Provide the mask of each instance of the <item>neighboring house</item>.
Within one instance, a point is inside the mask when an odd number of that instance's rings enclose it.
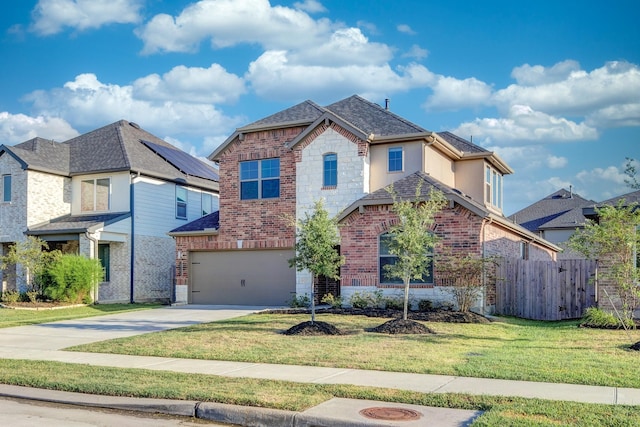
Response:
[[[302,218],[319,198],[325,199],[325,209],[340,220],[341,245],[339,249],[347,262],[341,269],[339,283],[328,284],[323,281],[316,285],[318,295],[328,292],[339,293],[347,299],[355,292],[381,289],[386,294],[398,294],[403,285],[386,277],[381,266],[395,261],[385,250],[388,227],[394,220],[391,197],[385,189],[391,184],[401,197],[413,199],[417,186],[422,185],[423,196],[430,187],[440,188],[450,201],[448,207],[438,215],[434,230],[442,239],[443,245],[460,254],[491,255],[537,259],[554,259],[559,248],[505,218],[502,213],[503,198],[502,177],[514,171],[498,156],[448,132],[437,133],[426,130],[391,112],[358,96],[353,96],[325,107],[306,101],[236,130],[209,158],[220,165],[220,213],[173,230],[170,234],[177,239],[177,288],[188,289],[188,302],[224,304],[284,304],[295,294],[309,294],[312,288],[310,272],[295,272],[286,261],[294,256],[295,230],[290,218]],[[412,285],[414,298],[440,300],[449,298],[439,280],[437,263],[424,282]],[[493,304],[490,293],[482,304],[489,307]]]
[[[511,220],[548,241],[563,247],[563,251],[558,254],[558,259],[575,259],[582,258],[582,256],[566,248],[565,244],[576,230],[584,226],[586,219],[582,211],[583,207],[593,206],[596,202],[585,199],[573,192],[570,186],[570,190],[561,189],[508,217]]]
[[[94,296],[99,302],[169,301],[172,297],[175,254],[175,242],[165,232],[218,210],[218,177],[216,169],[183,152],[140,128],[137,124],[122,120],[61,143],[37,138],[12,146],[0,145],[0,175],[2,179],[0,206],[0,251],[5,254],[11,244],[26,239],[26,235],[36,236],[46,241],[50,248],[100,259],[105,269],[105,277]],[[2,275],[2,290],[12,289],[25,290],[19,264]]]

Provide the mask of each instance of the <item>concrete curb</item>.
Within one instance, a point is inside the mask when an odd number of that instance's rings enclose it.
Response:
[[[263,426],[277,426],[290,427],[298,426],[295,419],[300,413],[289,411],[272,409],[268,408],[249,407],[226,404],[207,402],[201,402],[196,407],[196,418],[212,421],[235,424],[242,426],[254,426],[258,427]],[[317,424],[320,426],[324,424]]]

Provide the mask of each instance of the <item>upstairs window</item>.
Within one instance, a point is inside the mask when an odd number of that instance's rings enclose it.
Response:
[[[379,283],[392,284],[401,284],[403,283],[402,279],[395,277],[389,277],[385,267],[387,265],[395,265],[399,257],[390,253],[389,248],[391,243],[394,238],[394,235],[390,233],[385,233],[379,236]],[[411,279],[410,283],[422,284],[425,283],[433,283],[433,254],[429,252],[425,252],[425,257],[429,259],[429,264],[427,268],[427,274],[423,276],[421,280]]]
[[[323,155],[323,187],[337,187],[337,154],[333,153]]]
[[[11,202],[12,198],[11,196],[12,186],[12,179],[11,175],[3,175],[2,178],[2,201],[5,202]]]
[[[403,171],[403,147],[393,147],[388,149],[388,172],[399,172]]]
[[[212,205],[213,197],[211,194],[207,193],[202,193],[202,198],[201,202],[202,210],[202,216],[205,216],[211,213],[212,213]]]
[[[110,195],[111,191],[110,184],[110,178],[102,178],[98,179],[81,180],[81,212],[104,211],[108,211],[110,208]]]
[[[258,199],[277,198],[280,196],[280,159],[277,158],[267,159],[252,161],[240,162],[240,200]]]
[[[503,206],[502,194],[503,196],[502,186],[502,182],[503,178],[501,174],[489,166],[486,166],[485,173],[485,199],[486,203],[491,205],[501,210]]]
[[[188,192],[186,188],[178,186],[176,186],[176,218],[181,219],[187,219],[187,208]]]

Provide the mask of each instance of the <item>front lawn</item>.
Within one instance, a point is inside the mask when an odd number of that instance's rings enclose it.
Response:
[[[30,310],[4,308],[0,308],[0,328],[19,326],[43,323],[96,316],[121,312],[134,311],[159,307],[159,304],[99,304],[79,307],[52,309]]]
[[[577,328],[577,321],[541,322],[511,319],[485,324],[461,324],[428,322],[428,326],[435,331],[435,335],[385,335],[364,331],[383,323],[386,319],[358,316],[318,315],[316,319],[331,323],[347,333],[340,336],[284,336],[281,332],[298,323],[308,320],[308,315],[270,314],[257,314],[240,318],[75,347],[71,350],[153,356],[337,367],[478,377],[640,388],[640,378],[637,374],[640,352],[628,350],[628,346],[640,339],[638,331],[632,331],[633,342],[623,331]]]

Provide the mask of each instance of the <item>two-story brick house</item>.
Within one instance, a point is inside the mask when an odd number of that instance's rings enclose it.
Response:
[[[312,277],[308,272],[296,273],[286,262],[294,254],[295,230],[288,218],[301,218],[317,199],[324,198],[327,210],[340,220],[341,252],[346,259],[338,289],[328,289],[347,297],[354,292],[381,289],[386,293],[396,293],[402,286],[383,275],[382,265],[393,261],[385,250],[386,231],[393,218],[391,197],[385,188],[392,183],[399,196],[413,198],[419,182],[424,192],[433,186],[443,190],[450,202],[448,208],[438,215],[435,231],[454,252],[554,260],[558,248],[508,220],[502,214],[502,178],[513,171],[500,157],[448,132],[437,133],[426,130],[359,96],[353,96],[325,107],[307,101],[240,128],[208,157],[220,165],[220,213],[171,231],[177,242],[177,287],[188,287],[189,303],[282,304],[294,294],[310,294]],[[444,299],[438,281],[437,264],[433,271],[425,283],[413,285],[416,298]]]
[[[13,242],[23,241],[30,234],[45,240],[50,248],[100,259],[105,269],[105,279],[93,296],[100,302],[135,302],[172,299],[175,255],[175,241],[165,232],[218,210],[218,174],[214,168],[145,131],[136,124],[122,120],[64,142],[58,142],[37,138],[12,146],[0,145],[0,174],[2,181],[0,204],[0,248],[4,254]],[[25,290],[20,265],[2,273],[2,290],[14,289]]]

